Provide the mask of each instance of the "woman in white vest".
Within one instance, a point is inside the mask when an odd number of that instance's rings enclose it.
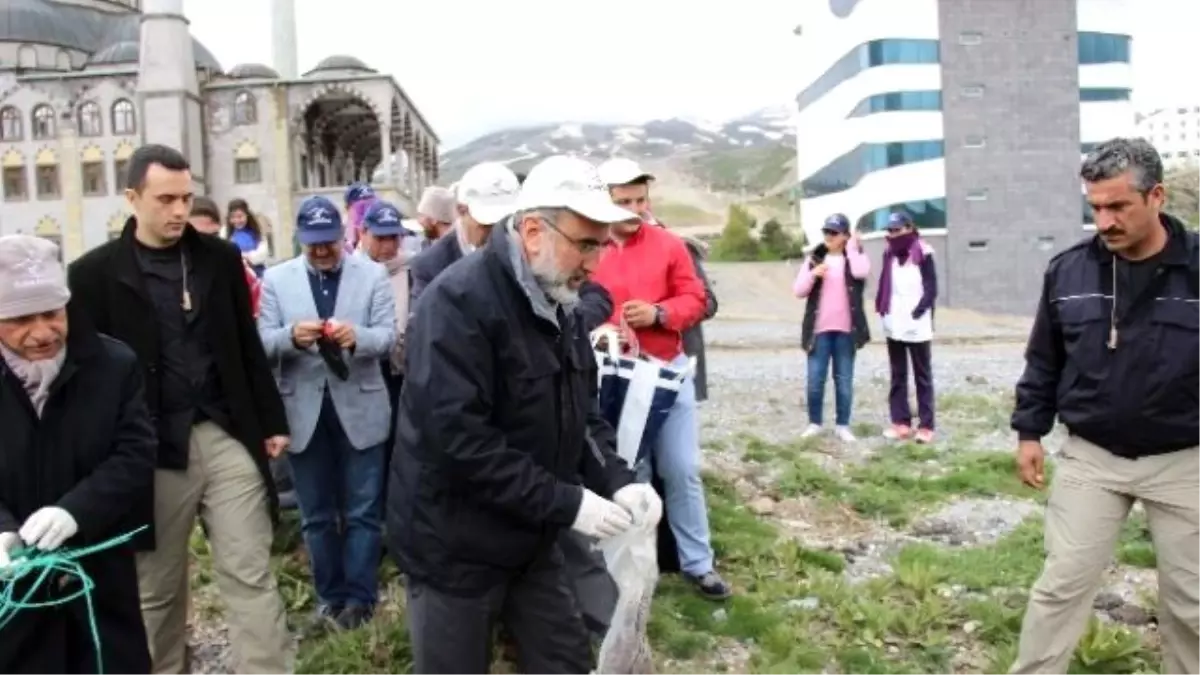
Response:
[[[935,426],[935,400],[931,359],[931,345],[933,330],[933,312],[937,294],[937,281],[932,248],[922,240],[908,213],[892,213],[887,224],[887,247],[884,252],[876,300],[876,309],[881,318],[887,342],[891,373],[889,400],[891,427],[883,433],[887,438],[901,440],[912,438],[920,444],[933,441]],[[908,395],[908,367],[911,360],[916,392],[919,424],[914,434],[912,426],[912,411]]]

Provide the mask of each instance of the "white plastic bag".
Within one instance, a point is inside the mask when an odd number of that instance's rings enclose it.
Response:
[[[600,649],[595,672],[605,674],[653,673],[653,659],[647,635],[647,626],[653,597],[659,574],[657,562],[657,523],[644,523],[644,514],[637,514],[634,519],[639,525],[598,545],[605,558],[607,568],[619,589],[618,601]]]

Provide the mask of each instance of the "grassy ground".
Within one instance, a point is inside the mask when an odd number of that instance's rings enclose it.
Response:
[[[903,534],[912,523],[939,507],[964,498],[1000,498],[1043,501],[1045,496],[1022,487],[1013,476],[1011,452],[969,450],[970,441],[1002,418],[1006,401],[983,396],[939,400],[940,413],[964,420],[935,447],[896,444],[848,461],[830,461],[829,449],[814,441],[773,444],[747,434],[732,441],[748,471],[761,477],[757,488],[724,473],[706,475],[713,543],[721,569],[736,588],[737,595],[724,605],[700,599],[675,576],[660,581],[650,624],[650,635],[660,672],[824,672],[887,673],[930,672],[1006,672],[1013,659],[1027,592],[1042,564],[1040,519],[1036,515],[994,541],[979,545],[951,546],[907,535],[884,554],[891,573],[860,578],[846,573],[852,557],[839,547],[807,544],[815,538],[796,535],[795,524],[849,537],[859,530]],[[302,641],[298,672],[406,672],[411,666],[400,582],[391,563],[385,565],[386,599],[375,623],[359,631]],[[1155,634],[1093,619],[1076,653],[1071,672],[1088,673],[1156,672],[1159,667]],[[296,524],[289,518],[277,535],[277,564],[282,591],[296,620],[303,619],[313,602]],[[1130,567],[1152,567],[1155,560],[1143,517],[1135,516],[1124,529],[1116,560]],[[197,583],[208,582],[207,546],[199,536],[194,542]],[[214,596],[201,592],[196,606],[203,616],[214,616]],[[878,435],[879,428],[861,424],[856,430],[863,437]],[[754,505],[765,498],[781,507],[768,513]],[[787,504],[803,504],[802,515],[784,512]]]

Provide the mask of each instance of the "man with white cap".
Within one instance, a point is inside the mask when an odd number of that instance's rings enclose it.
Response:
[[[599,171],[614,204],[638,213],[638,221],[616,225],[596,272],[596,281],[607,288],[616,308],[609,322],[632,330],[642,353],[681,368],[690,360],[684,350],[682,333],[700,323],[709,308],[704,285],[683,240],[649,222],[649,184],[654,178],[629,159],[617,158],[604,163]],[[680,569],[703,597],[718,600],[731,596],[731,589],[715,570],[703,483],[700,474],[699,428],[694,380],[690,374],[684,381],[653,448],[650,465],[662,482],[667,511],[667,520],[676,541]],[[652,478],[648,466],[644,481]]]
[[[417,299],[428,284],[438,275],[456,261],[484,245],[494,225],[512,214],[516,207],[516,200],[520,186],[516,176],[506,165],[496,162],[485,162],[476,165],[467,171],[457,185],[454,228],[413,261],[410,270],[410,311],[414,310]]]
[[[558,536],[568,528],[589,537],[608,538],[634,527],[654,529],[661,514],[661,502],[649,486],[634,483],[631,471],[615,453],[614,432],[597,411],[596,366],[587,332],[571,308],[609,236],[609,225],[636,217],[612,204],[593,166],[580,159],[552,156],[533,169],[522,188],[514,216],[485,249],[446,270],[427,289],[421,301],[438,311],[415,311],[409,323],[406,383],[401,398],[388,508],[388,548],[408,577],[408,616],[416,673],[488,672],[494,624],[502,622],[516,644],[520,672],[585,673],[591,669],[591,644],[563,566]]]
[[[71,297],[55,244],[27,235],[0,236],[0,428],[5,436],[0,448],[0,583],[13,584],[13,598],[22,598],[38,584],[39,568],[27,567],[20,550],[27,547],[29,555],[98,544],[141,527],[133,507],[152,498],[157,441],[145,403],[141,368],[134,353],[124,344],[100,335],[86,320],[66,308]],[[128,543],[80,559],[95,586],[90,599],[80,597],[57,606],[32,607],[8,616],[0,626],[0,672],[94,673],[103,672],[150,673],[150,655],[140,608],[135,560]],[[43,584],[37,600],[71,593],[52,593],[59,583]],[[102,667],[97,661],[92,632],[100,644]],[[78,581],[65,574],[60,578],[77,587]]]
[[[425,189],[417,206],[417,220],[421,227],[425,240],[424,245],[426,249],[452,229],[455,218],[455,201],[454,190],[439,186],[430,186]]]

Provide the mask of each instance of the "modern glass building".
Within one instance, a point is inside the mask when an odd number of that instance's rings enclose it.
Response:
[[[1130,35],[1131,0],[1041,0],[1037,3],[989,0],[809,0],[802,11],[801,53],[808,77],[797,97],[797,197],[809,238],[819,236],[819,224],[829,213],[846,213],[870,239],[894,211],[907,211],[929,236],[953,238],[939,244],[948,255],[962,251],[957,261],[978,269],[980,259],[1024,254],[1029,247],[1041,261],[1079,235],[1087,216],[1077,175],[1081,154],[1102,140],[1134,132]],[[1012,220],[1029,224],[1029,240],[1017,245]],[[1070,230],[1037,224],[1069,221]]]

